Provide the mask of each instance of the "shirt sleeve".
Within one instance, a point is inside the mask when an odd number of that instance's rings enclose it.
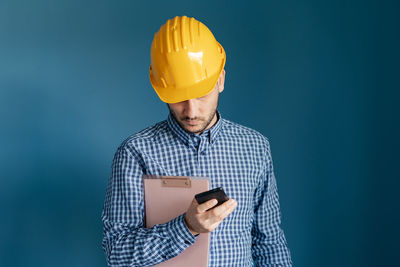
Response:
[[[281,215],[276,180],[274,175],[272,159],[269,141],[266,139],[266,145],[264,159],[265,164],[263,168],[260,184],[255,193],[254,204],[254,221],[252,229],[252,255],[255,262],[256,266],[292,266],[291,257],[283,231],[280,226],[281,222]]]
[[[178,255],[195,242],[195,238],[188,229],[184,220],[185,213],[164,224],[158,224],[150,228],[144,228],[144,211],[143,188],[142,178],[143,172],[143,165],[138,154],[133,149],[121,146],[116,153],[112,165],[112,170],[109,182],[107,188],[102,216],[103,226],[103,238],[102,245],[109,266],[152,266],[174,257]]]

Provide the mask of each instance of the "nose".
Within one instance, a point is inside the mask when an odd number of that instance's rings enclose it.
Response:
[[[190,99],[185,101],[185,108],[184,112],[185,116],[190,118],[191,119],[195,118],[197,113],[197,106],[196,99]]]

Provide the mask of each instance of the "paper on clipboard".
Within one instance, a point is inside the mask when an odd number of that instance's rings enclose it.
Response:
[[[191,202],[196,194],[209,190],[209,178],[203,177],[175,176],[165,176],[143,175],[144,194],[145,206],[145,227],[150,228],[157,224],[165,223],[186,212]],[[208,262],[210,235],[209,233],[203,233],[196,237],[196,242],[177,256],[155,266],[164,267],[208,267]]]

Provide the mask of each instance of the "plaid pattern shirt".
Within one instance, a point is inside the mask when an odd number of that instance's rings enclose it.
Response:
[[[254,130],[222,118],[217,110],[218,120],[214,126],[201,134],[191,134],[182,129],[170,112],[167,119],[145,129],[131,136],[120,145],[113,159],[111,175],[107,188],[102,218],[104,229],[102,244],[109,266],[152,266],[176,256],[194,243],[196,239],[187,228],[183,214],[164,224],[158,224],[151,228],[144,228],[144,204],[142,182],[142,174],[177,176],[205,176],[210,178],[210,188],[223,187],[228,197],[233,198],[238,202],[238,206],[210,235],[210,243],[209,266],[215,267],[236,266],[244,267],[251,266],[292,266],[291,257],[283,231],[280,227],[281,217],[276,181],[274,175],[270,146],[268,139],[258,132]]]

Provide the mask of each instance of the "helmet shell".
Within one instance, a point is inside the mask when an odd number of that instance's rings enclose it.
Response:
[[[194,98],[198,98],[206,95],[212,91],[216,84],[225,64],[226,58],[225,52],[222,46],[218,43],[210,30],[202,23],[193,18],[189,18],[185,16],[180,17],[176,17],[167,21],[154,36],[151,47],[150,81],[157,94],[162,101],[168,103],[175,103]]]

